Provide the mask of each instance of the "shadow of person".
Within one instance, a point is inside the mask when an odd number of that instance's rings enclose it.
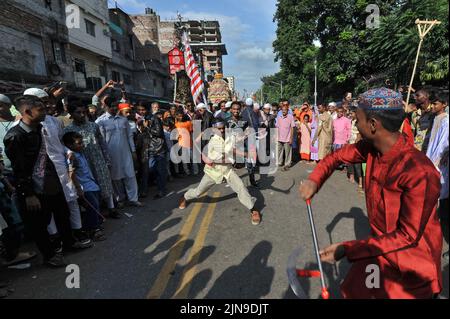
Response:
[[[354,230],[355,238],[359,240],[368,238],[370,234],[370,226],[368,218],[362,209],[357,207],[352,207],[349,212],[341,212],[336,215],[331,222],[326,226],[326,230],[329,236],[330,245],[334,244],[332,237],[332,234],[335,228],[342,219],[354,219]],[[346,275],[350,269],[351,264],[345,259],[335,264],[323,263],[324,274],[327,278],[327,281],[329,285],[330,296],[341,297],[340,287],[340,283],[344,280]]]
[[[275,180],[275,176],[267,175],[261,175],[260,182],[259,180],[260,185],[259,188],[261,191],[264,190],[271,190],[277,193],[280,193],[288,195],[291,191],[292,189],[295,185],[295,181],[296,180],[292,179],[292,184],[288,189],[284,190],[273,186],[273,184]]]
[[[204,276],[191,279],[181,287],[177,285],[172,285],[168,288],[166,292],[168,296],[172,296],[171,298],[177,299],[190,298],[195,298],[195,291],[199,292],[206,286],[210,279],[212,274],[206,281],[200,282],[201,279],[205,280]],[[182,284],[184,277],[188,275],[189,270],[190,270],[203,262],[213,254],[216,249],[215,245],[204,247],[194,255],[192,257],[187,265],[183,266],[177,264],[173,272],[180,275],[180,280],[178,280],[177,284]],[[194,283],[194,279],[196,287],[194,292],[192,285]]]
[[[273,267],[267,267],[268,259],[272,250],[272,244],[267,241],[260,241],[242,261],[239,265],[232,266],[225,270],[215,282],[213,286],[206,295],[205,299],[258,299],[267,295],[270,291],[275,271]]]
[[[370,224],[368,218],[362,209],[357,207],[352,207],[349,212],[342,212],[337,214],[333,219],[330,224],[326,225],[326,229],[329,235],[330,240],[330,244],[333,244],[332,237],[332,233],[334,229],[341,220],[345,218],[354,219],[354,231],[356,240],[366,239],[370,234]]]

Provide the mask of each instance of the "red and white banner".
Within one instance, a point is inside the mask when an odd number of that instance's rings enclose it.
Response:
[[[177,48],[175,48],[168,52],[170,71],[172,75],[176,73],[185,69],[185,61],[183,52]]]
[[[184,53],[185,61],[185,70],[191,81],[191,90],[194,101],[197,104],[203,101],[203,97],[204,85],[201,76],[200,72],[197,65],[189,43],[189,41],[186,33],[184,33],[183,36]]]

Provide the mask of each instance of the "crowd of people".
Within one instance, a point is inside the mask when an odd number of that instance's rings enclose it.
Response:
[[[256,175],[261,164],[256,154],[259,148],[265,147],[269,158],[274,158],[282,171],[288,171],[298,161],[314,165],[346,146],[360,142],[362,137],[358,128],[357,103],[348,92],[342,101],[311,106],[308,102],[292,107],[288,100],[261,106],[252,98],[242,101],[223,101],[217,104],[172,104],[168,110],[162,110],[158,102],[146,101],[130,102],[123,87],[119,97],[107,90],[118,86],[111,80],[87,103],[71,95],[62,87],[28,89],[12,103],[11,99],[0,94],[0,225],[3,247],[3,265],[12,265],[34,258],[36,253],[20,251],[24,230],[36,244],[47,266],[61,267],[66,265],[63,255],[65,251],[91,248],[94,242],[107,239],[103,225],[107,218],[121,218],[120,210],[126,206],[143,207],[141,200],[149,196],[149,184],[154,183],[157,187],[152,199],[158,200],[168,195],[168,183],[174,179],[205,173],[198,187],[187,192],[180,200],[179,208],[184,209],[189,201],[198,197],[215,184],[220,184],[225,180],[238,195],[238,199],[250,211],[252,224],[261,224],[261,213],[254,209],[255,199],[250,196],[242,180],[235,172],[235,168],[243,167],[247,168],[250,186],[259,187]],[[429,157],[441,175],[440,212],[448,212],[448,123],[447,98],[421,90],[416,93],[416,104],[407,106],[409,112],[402,128],[410,143]],[[266,135],[276,141],[276,152],[268,145],[249,143],[245,134],[241,138],[246,142],[242,152],[229,145],[224,133],[226,128],[246,132],[252,128],[259,141]],[[365,164],[337,162],[338,168],[346,171],[349,181],[358,185],[360,193],[364,193]],[[195,156],[196,139],[200,139],[202,149],[208,142],[194,135],[194,123],[199,123],[202,133],[211,128],[215,132],[209,143],[209,150],[196,161]],[[229,161],[221,154],[228,148],[230,154],[244,158],[244,164],[240,167],[235,159]],[[173,149],[182,155],[179,163],[173,161]],[[448,214],[442,213],[441,219],[448,221]]]

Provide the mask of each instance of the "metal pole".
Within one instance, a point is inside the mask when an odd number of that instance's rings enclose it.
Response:
[[[319,247],[318,242],[315,226],[312,210],[311,205],[311,200],[306,201],[307,205],[308,215],[310,222],[311,229],[313,238],[313,242],[317,261],[320,273],[320,277],[322,289],[322,297],[327,300],[329,296],[325,282],[323,269],[320,257]]]
[[[281,99],[283,99],[283,82],[281,79]]]
[[[315,85],[314,102],[314,106],[317,107],[317,60],[316,58],[314,63],[315,71]]]
[[[174,87],[174,96],[173,101],[175,104],[177,92],[177,72],[175,72]]]

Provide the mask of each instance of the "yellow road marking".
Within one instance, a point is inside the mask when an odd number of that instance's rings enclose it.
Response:
[[[152,287],[147,295],[147,299],[157,299],[161,297],[165,290],[171,275],[170,274],[175,268],[176,264],[182,253],[187,239],[188,239],[203,204],[202,202],[195,203],[195,205],[191,213],[183,226],[181,230],[177,241],[174,245],[170,250],[166,261],[161,271]]]
[[[200,255],[201,249],[203,248],[210,224],[212,220],[215,209],[217,205],[215,200],[222,194],[219,192],[215,192],[212,197],[212,201],[209,205],[206,213],[203,219],[197,236],[194,244],[191,250],[185,270],[182,276],[181,282],[177,291],[174,297],[176,299],[187,299],[191,284],[194,277],[196,273],[197,265]]]

